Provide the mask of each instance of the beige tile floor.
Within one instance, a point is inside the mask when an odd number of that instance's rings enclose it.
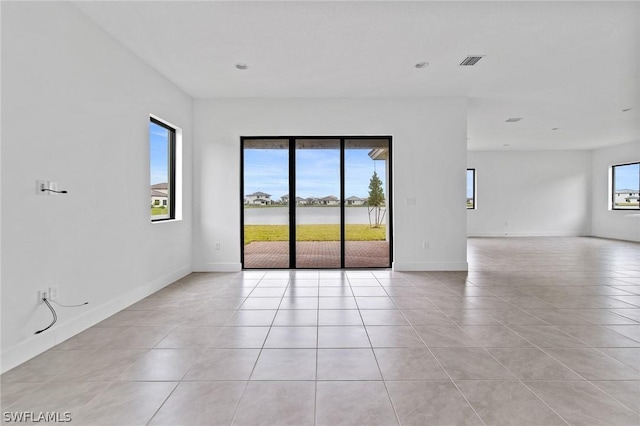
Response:
[[[330,425],[345,424],[368,425],[640,425],[640,244],[589,238],[469,239],[469,272],[400,273],[387,270],[351,270],[249,271],[238,273],[194,273],[1,376],[3,412],[70,412],[75,425]]]

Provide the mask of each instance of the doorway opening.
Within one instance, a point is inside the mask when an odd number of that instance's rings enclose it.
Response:
[[[390,268],[392,262],[391,161],[391,136],[351,136],[347,137],[241,137],[242,265],[246,269]]]

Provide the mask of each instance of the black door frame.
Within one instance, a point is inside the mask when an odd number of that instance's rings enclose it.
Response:
[[[296,206],[295,202],[296,186],[296,150],[295,143],[297,139],[338,139],[340,143],[340,240],[341,251],[340,269],[386,269],[391,267],[393,260],[393,230],[392,187],[393,170],[392,153],[392,136],[365,136],[240,136],[240,143],[240,205],[241,215],[240,228],[241,250],[241,263],[244,270],[244,199],[244,152],[245,140],[259,139],[264,140],[288,140],[289,186],[289,268],[269,268],[273,269],[336,269],[334,268],[296,268]],[[382,267],[345,267],[345,250],[346,246],[345,235],[345,145],[346,139],[386,139],[388,143],[388,157],[387,161],[389,170],[386,183],[388,196],[387,209],[389,244],[389,265]]]

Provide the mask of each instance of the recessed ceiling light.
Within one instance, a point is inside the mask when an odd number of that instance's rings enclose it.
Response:
[[[550,129],[554,131],[560,129],[557,127]]]
[[[633,109],[634,108],[625,108],[627,109],[623,109],[622,112],[627,112]]]
[[[477,64],[484,56],[485,55],[470,55],[465,58],[465,59],[461,61],[460,66],[473,66]]]
[[[239,63],[234,66],[239,70],[244,70],[248,69],[248,65],[243,63]]]
[[[425,68],[429,66],[429,63],[424,61],[423,62],[419,62],[415,64],[415,68]]]
[[[510,118],[505,121],[507,122],[517,122],[523,119],[524,118]]]

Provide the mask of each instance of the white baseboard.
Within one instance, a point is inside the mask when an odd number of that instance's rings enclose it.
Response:
[[[630,237],[629,235],[612,233],[601,233],[590,235],[593,237],[607,239],[611,239],[623,241],[636,242],[640,242],[640,238]]]
[[[34,335],[19,343],[7,349],[2,350],[0,372],[3,373],[21,364],[60,343],[98,323],[131,305],[156,292],[192,272],[190,264],[138,287],[133,290],[116,298],[96,306],[90,304],[82,308],[86,312],[57,324],[51,329],[38,335]]]
[[[546,237],[579,237],[588,236],[588,233],[565,232],[553,231],[542,231],[538,232],[501,232],[503,233],[495,232],[468,232],[468,238],[479,237]]]
[[[242,270],[242,263],[209,263],[200,268],[193,272],[238,272]]]
[[[396,271],[468,271],[468,262],[463,262],[437,261],[435,262],[393,262],[392,269]]]

